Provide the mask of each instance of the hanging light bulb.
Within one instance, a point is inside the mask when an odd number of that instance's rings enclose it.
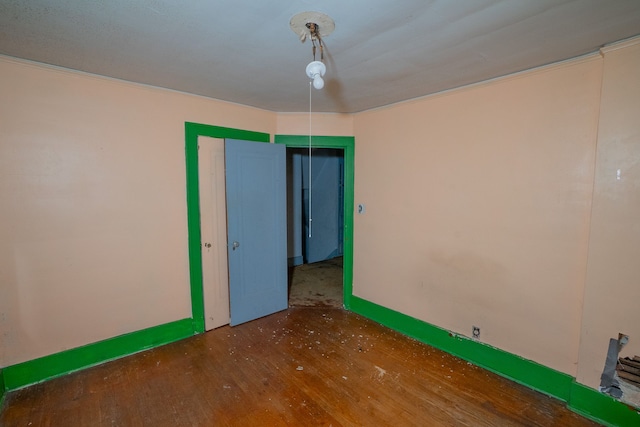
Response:
[[[315,75],[314,79],[313,80],[313,85],[315,89],[322,89],[324,86],[324,81],[320,75]]]
[[[291,18],[290,25],[291,29],[300,37],[300,41],[304,42],[308,37],[312,44],[313,61],[306,66],[306,74],[313,82],[313,87],[318,90],[324,88],[324,81],[322,77],[326,74],[326,65],[322,62],[324,59],[324,44],[321,38],[328,35],[335,29],[335,23],[331,18],[324,14],[317,12],[303,12]],[[308,159],[309,163],[308,202],[308,224],[309,238],[312,237],[312,172],[312,139],[311,124],[312,116],[311,103],[312,89],[309,83],[309,130]],[[319,45],[320,55],[320,61],[316,61],[316,49]]]
[[[324,86],[324,81],[322,78],[326,72],[326,67],[323,62],[317,61],[313,61],[307,65],[306,69],[306,73],[311,80],[312,78],[314,88],[318,89],[322,89]]]

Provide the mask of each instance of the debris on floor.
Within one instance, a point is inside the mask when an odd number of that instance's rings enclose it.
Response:
[[[640,356],[635,356],[632,358],[627,357],[623,358],[619,358],[618,364],[616,369],[619,377],[633,383],[637,386],[640,386]]]

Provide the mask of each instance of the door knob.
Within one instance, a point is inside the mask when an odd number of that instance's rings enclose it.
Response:
[[[213,245],[210,243],[206,243],[203,245],[207,248],[209,248]]]
[[[235,241],[232,244],[232,250],[234,250],[235,252],[236,248],[240,247],[239,246],[239,242]]]

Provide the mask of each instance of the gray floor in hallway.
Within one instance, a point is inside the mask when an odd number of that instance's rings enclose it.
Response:
[[[343,306],[343,257],[338,257],[329,260],[308,264],[304,264],[290,268],[289,273],[290,282],[289,297],[289,306],[294,307],[335,307],[339,308]]]

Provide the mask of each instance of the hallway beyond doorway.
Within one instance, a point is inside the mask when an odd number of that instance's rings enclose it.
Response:
[[[337,257],[329,260],[308,264],[303,264],[289,268],[289,307],[299,306],[312,307],[332,307],[341,308],[343,305],[343,257]]]

